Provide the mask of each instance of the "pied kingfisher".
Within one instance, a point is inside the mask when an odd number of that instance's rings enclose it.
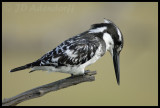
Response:
[[[58,46],[44,55],[39,59],[33,62],[17,68],[10,70],[10,72],[13,72],[29,68],[33,69],[29,72],[32,72],[36,70],[40,70],[52,72],[57,72],[68,73],[72,75],[81,75],[85,74],[85,67],[89,65],[94,63],[100,58],[108,51],[109,51],[112,56],[113,60],[113,61],[117,83],[120,84],[120,79],[119,58],[119,54],[123,47],[123,37],[121,32],[117,26],[111,21],[106,19],[104,19],[104,23],[93,24],[90,29],[80,34],[66,40]]]

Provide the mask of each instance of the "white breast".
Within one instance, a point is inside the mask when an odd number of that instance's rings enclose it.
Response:
[[[85,67],[90,65],[96,62],[101,56],[103,52],[102,50],[102,46],[101,43],[97,50],[94,56],[92,57],[94,58],[92,58],[88,61],[80,66],[80,67],[85,68]]]
[[[110,34],[106,33],[104,33],[103,38],[104,42],[105,40],[106,46],[106,51],[110,51],[112,48],[114,44],[113,40]]]

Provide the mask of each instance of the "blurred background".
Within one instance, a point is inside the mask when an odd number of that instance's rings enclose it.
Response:
[[[106,53],[102,58],[95,63],[87,67],[86,69],[97,71],[96,80],[92,82],[86,82],[54,92],[49,93],[39,98],[32,99],[18,104],[18,106],[55,106],[53,105],[62,106],[71,106],[76,105],[80,106],[84,105],[89,106],[131,106],[147,106],[158,105],[158,3],[156,2],[107,2],[91,2],[87,3],[79,2],[66,2],[62,3],[58,2],[50,2],[52,3],[44,2],[35,3],[23,2],[3,2],[2,5],[2,99],[9,98],[27,90],[55,81],[71,76],[69,74],[59,73],[50,73],[43,71],[37,71],[29,74],[29,69],[13,73],[9,73],[10,69],[26,64],[38,59],[43,55],[54,48],[65,40],[89,29],[92,24],[103,22],[103,18],[109,19],[115,23],[120,29],[124,37],[124,46],[120,56],[120,86],[118,86],[116,81],[112,58],[110,53]]]

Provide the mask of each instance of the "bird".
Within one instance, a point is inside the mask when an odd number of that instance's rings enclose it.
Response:
[[[117,80],[117,84],[120,85],[120,73],[119,56],[121,51],[123,47],[123,37],[122,33],[118,27],[111,20],[107,19],[104,18],[104,22],[100,23],[92,24],[90,28],[87,30],[64,41],[52,50],[43,55],[42,57],[35,61],[19,67],[10,70],[10,72],[15,72],[17,71],[31,68],[32,70],[29,72],[33,72],[39,70],[51,72],[57,72],[66,73],[70,74],[74,76],[80,75],[84,75],[85,73],[85,68],[90,65],[94,63],[102,57],[107,51],[111,54],[113,61],[116,79]]]

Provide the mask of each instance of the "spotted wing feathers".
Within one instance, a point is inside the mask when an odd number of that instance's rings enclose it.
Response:
[[[93,36],[89,36],[86,34],[81,34],[83,35],[76,36],[65,41],[58,46],[54,49],[43,56],[38,60],[36,65],[43,66],[53,66],[58,68],[58,67],[62,66],[66,66],[70,65],[72,66],[76,65],[80,65],[91,59],[94,56],[97,49],[99,45],[99,43],[98,38],[96,38]]]

